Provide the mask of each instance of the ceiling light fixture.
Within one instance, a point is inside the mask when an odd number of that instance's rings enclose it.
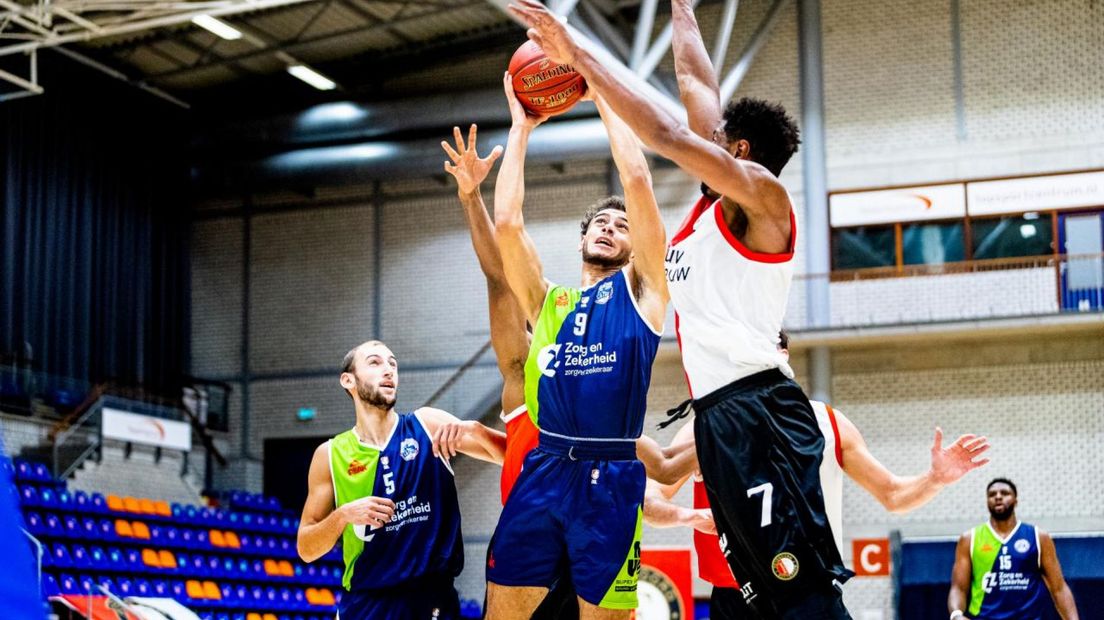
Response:
[[[195,25],[199,26],[220,37],[227,40],[235,40],[239,39],[243,36],[241,32],[222,21],[208,15],[200,15],[195,17],[191,20]]]
[[[292,65],[287,68],[288,73],[319,90],[332,90],[336,88],[336,83],[328,78],[309,67],[305,65]]]

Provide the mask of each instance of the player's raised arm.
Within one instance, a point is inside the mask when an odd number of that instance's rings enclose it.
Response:
[[[634,294],[642,293],[637,300],[654,331],[661,331],[669,297],[666,282],[664,264],[667,240],[664,227],[652,186],[652,178],[646,158],[630,128],[608,105],[600,93],[595,93],[594,100],[608,132],[612,154],[624,190],[629,229],[628,233],[632,241],[632,275],[634,279]]]
[[[964,617],[963,611],[969,603],[970,586],[972,577],[972,568],[970,531],[960,536],[956,546],[955,559],[952,571],[950,591],[948,597],[948,611],[951,620]]]
[[[673,31],[672,48],[681,101],[686,109],[690,129],[699,136],[708,140],[721,121],[722,113],[718,81],[714,68],[705,48],[694,12],[693,0],[672,0],[672,21]]]
[[[924,505],[936,496],[944,487],[957,481],[971,471],[988,463],[988,459],[980,458],[990,448],[986,438],[973,435],[963,435],[945,449],[942,444],[942,430],[937,428],[931,454],[931,467],[924,473],[912,476],[899,476],[891,472],[871,454],[861,434],[852,422],[839,412],[834,411],[839,427],[844,472],[872,495],[888,510],[895,513],[905,513]]]
[[[495,229],[507,280],[527,318],[534,324],[541,310],[548,287],[534,244],[525,229],[522,208],[524,200],[524,165],[529,135],[546,118],[529,116],[515,95],[510,74],[506,73],[503,80],[505,93],[510,108],[512,123],[503,160],[501,164],[495,187]]]
[[[462,421],[448,412],[430,407],[422,407],[415,412],[432,438],[434,455],[449,460],[460,452],[477,459],[502,465],[504,459],[506,443],[506,437],[504,433],[487,427],[474,420]]]
[[[637,457],[643,464],[648,477],[664,485],[671,485],[690,474],[698,468],[696,447],[693,439],[675,442],[665,448],[660,446],[655,440],[647,436],[640,436],[636,442],[636,451]]]
[[[775,175],[758,163],[737,158],[720,146],[699,136],[661,107],[619,80],[587,51],[576,43],[559,19],[536,0],[516,0],[510,7],[510,11],[530,26],[529,37],[538,43],[552,61],[572,65],[586,80],[604,96],[612,109],[625,120],[639,138],[649,147],[675,163],[692,176],[706,183],[710,188],[736,202],[748,215],[788,221],[792,206],[787,193]]]
[[[491,342],[504,383],[502,402],[504,411],[510,411],[524,403],[524,366],[529,346],[525,317],[507,281],[499,248],[495,237],[494,224],[487,212],[480,189],[481,183],[485,180],[498,157],[502,154],[502,147],[496,146],[486,158],[479,158],[476,147],[477,126],[472,124],[466,145],[459,128],[454,128],[455,150],[446,142],[441,142],[452,163],[445,162],[445,170],[458,181],[458,193],[478,261],[487,283]]]
[[[390,499],[382,497],[366,497],[343,505],[335,510],[335,496],[329,461],[329,441],[317,448],[312,459],[308,476],[308,491],[297,535],[297,552],[302,560],[309,563],[319,559],[332,549],[348,524],[382,527],[394,513],[394,504]]]

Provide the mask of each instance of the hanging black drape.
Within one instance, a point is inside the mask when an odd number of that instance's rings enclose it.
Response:
[[[47,93],[0,104],[0,353],[30,359],[35,368],[54,374],[92,381],[113,379],[164,390],[174,386],[187,366],[189,312],[188,231],[186,209],[187,169],[184,159],[186,111],[56,55],[43,54],[40,70]]]

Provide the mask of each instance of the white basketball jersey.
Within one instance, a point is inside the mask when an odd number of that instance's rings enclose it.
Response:
[[[668,248],[665,264],[669,290],[676,313],[676,330],[692,397],[700,398],[734,381],[761,371],[776,368],[792,379],[793,373],[785,356],[777,349],[793,273],[792,259],[797,227],[791,210],[791,250],[785,254],[762,254],[748,250],[731,232],[725,220],[720,202],[703,196],[695,205]]]
[[[843,475],[842,451],[835,412],[826,403],[810,400],[812,407],[825,442],[820,473],[821,484],[825,507],[825,512],[832,530],[837,547],[842,555],[843,551],[842,534],[842,497]]]

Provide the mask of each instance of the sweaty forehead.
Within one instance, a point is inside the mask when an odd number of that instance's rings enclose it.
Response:
[[[386,345],[375,344],[373,345],[366,345],[361,347],[361,357],[364,359],[368,359],[374,356],[379,356],[385,360],[394,358],[394,354]]]
[[[613,221],[620,220],[628,222],[627,213],[618,209],[608,208],[600,211],[594,216],[594,220],[604,217]]]

